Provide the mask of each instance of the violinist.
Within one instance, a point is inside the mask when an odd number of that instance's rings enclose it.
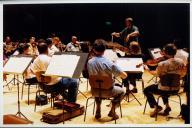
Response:
[[[154,110],[150,115],[151,117],[155,117],[155,115],[163,109],[161,106],[158,106],[153,94],[161,94],[172,93],[176,93],[178,92],[180,88],[180,84],[178,80],[177,82],[179,83],[175,83],[175,86],[167,85],[163,85],[161,82],[161,80],[162,82],[164,77],[161,76],[171,73],[177,74],[181,77],[185,76],[186,72],[185,71],[185,67],[184,62],[182,59],[178,58],[174,58],[175,55],[177,50],[176,46],[173,44],[168,44],[163,48],[164,56],[166,60],[162,61],[159,63],[155,72],[153,72],[154,75],[159,76],[160,79],[160,83],[151,85],[145,88],[144,90],[144,94],[147,98],[149,104],[151,108],[154,108]],[[171,110],[171,108],[169,105],[167,96],[162,96],[163,102],[165,105],[164,115],[168,115]]]
[[[4,45],[5,44],[4,50],[6,50],[4,52],[7,57],[10,57],[8,56],[12,55],[13,51],[14,48],[12,44],[14,43],[12,42],[10,37],[8,35],[5,39]]]
[[[73,52],[80,51],[81,47],[80,48],[80,43],[81,42],[77,41],[77,37],[76,36],[72,36],[71,41],[71,42],[67,44],[66,49],[66,51],[71,52],[72,51]]]
[[[52,44],[50,49],[55,53],[56,52],[60,52],[59,48],[57,47],[60,42],[60,41],[59,37],[53,37],[52,40]]]
[[[37,42],[35,42],[36,38],[34,37],[30,37],[29,41],[28,45],[29,43],[29,54],[32,55],[38,56],[39,54],[37,46]]]
[[[138,42],[134,41],[133,40],[130,44],[129,49],[129,54],[125,57],[134,58],[141,58],[144,60],[142,61],[146,61],[143,59],[145,59],[143,53],[142,55],[140,44]],[[123,80],[125,87],[127,88],[126,90],[128,91],[129,89],[126,87],[130,87],[127,85],[130,84],[134,87],[133,88],[131,91],[132,93],[136,93],[138,92],[136,86],[136,79],[140,79],[142,78],[142,74],[144,73],[129,73],[128,77],[127,78]],[[125,92],[127,93],[129,92],[127,92]]]

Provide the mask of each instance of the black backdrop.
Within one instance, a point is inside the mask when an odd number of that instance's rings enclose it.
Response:
[[[106,40],[111,40],[110,33],[117,31],[121,31],[124,27],[124,19],[127,17],[132,17],[134,20],[134,24],[139,27],[141,35],[139,42],[140,42],[143,48],[156,47],[161,47],[165,44],[174,40],[177,41],[177,45],[180,47],[189,47],[189,39],[190,25],[189,27],[190,11],[189,4],[177,3],[160,3],[123,3],[119,4],[115,3],[108,3],[104,4],[39,4],[17,5],[3,5],[3,25],[4,39],[8,34],[14,40],[20,40],[25,37],[25,38],[29,38],[29,36],[35,36],[38,38],[46,38],[50,33],[54,33],[61,38],[62,42],[65,43],[69,42],[72,35],[77,35],[80,40],[88,40],[92,42],[97,38],[103,38]]]

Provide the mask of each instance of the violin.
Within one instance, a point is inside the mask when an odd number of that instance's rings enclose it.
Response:
[[[129,49],[128,48],[123,46],[118,43],[114,42],[108,42],[105,44],[107,47],[108,48],[115,49],[119,49],[119,50],[124,52],[129,53]]]

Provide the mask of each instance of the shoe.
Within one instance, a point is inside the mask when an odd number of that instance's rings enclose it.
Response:
[[[162,114],[166,116],[169,115],[169,112],[172,110],[170,109],[172,108],[168,107],[164,110],[164,114]]]
[[[155,117],[163,108],[160,106],[159,105],[157,109],[155,109],[151,114],[150,112],[150,117]]]
[[[113,120],[119,119],[119,117],[116,113],[112,113],[111,110],[108,115],[108,116],[113,118]]]
[[[133,93],[137,93],[137,91],[138,93],[137,88],[134,88],[130,91]]]
[[[96,111],[95,118],[97,119],[101,118],[101,112],[100,111]]]

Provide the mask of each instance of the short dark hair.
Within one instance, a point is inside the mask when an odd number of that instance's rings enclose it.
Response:
[[[106,41],[102,39],[96,39],[93,45],[93,49],[96,51],[101,53],[105,51],[106,48],[105,43],[106,45]]]
[[[39,38],[38,43],[45,43],[45,40],[44,39],[40,39]]]
[[[30,45],[26,43],[20,43],[18,47],[19,54],[23,54],[24,51],[29,48]]]
[[[129,17],[125,19],[125,21],[129,21],[129,22],[133,23],[133,18]]]
[[[41,54],[46,53],[48,49],[48,45],[44,42],[40,42],[42,43],[39,43],[37,47],[38,47],[39,54]]]
[[[48,46],[52,44],[52,38],[47,38],[45,42]]]
[[[175,55],[177,51],[177,47],[174,45],[176,44],[170,43],[166,45],[165,46],[163,49],[163,50],[165,53],[165,54],[173,56],[175,56]]]

